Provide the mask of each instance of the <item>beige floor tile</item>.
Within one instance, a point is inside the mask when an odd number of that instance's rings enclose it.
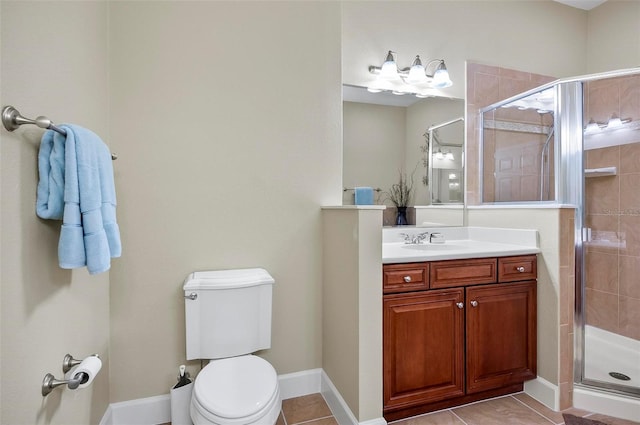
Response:
[[[442,411],[424,415],[402,420],[396,422],[392,422],[393,425],[463,425],[465,424],[450,411],[446,410],[447,411]]]
[[[282,412],[288,425],[292,425],[317,419],[322,419],[333,415],[321,394],[317,393],[309,395],[283,400],[282,405]]]
[[[310,422],[305,422],[304,425],[339,425],[338,423],[333,416],[330,417],[316,420],[308,421]]]
[[[562,413],[553,411],[543,404],[539,402],[530,396],[524,393],[514,394],[513,397],[523,403],[543,416],[551,421],[555,424],[561,424],[565,421],[563,421]]]
[[[549,425],[554,423],[531,409],[512,397],[508,396],[499,398],[452,409],[453,412],[463,420],[466,425],[502,425],[506,424],[513,425]]]

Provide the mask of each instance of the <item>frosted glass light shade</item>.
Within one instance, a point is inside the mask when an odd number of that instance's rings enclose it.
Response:
[[[451,81],[447,70],[440,68],[435,72],[433,77],[432,86],[436,88],[444,88],[452,86],[452,81]]]

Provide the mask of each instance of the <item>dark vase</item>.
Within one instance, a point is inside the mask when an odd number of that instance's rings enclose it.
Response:
[[[397,207],[396,224],[396,225],[400,226],[401,225],[406,225],[408,224],[406,215],[407,207]]]

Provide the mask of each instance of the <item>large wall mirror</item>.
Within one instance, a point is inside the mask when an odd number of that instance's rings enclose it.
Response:
[[[363,186],[375,188],[375,203],[394,206],[384,195],[393,184],[398,182],[400,173],[405,173],[408,178],[413,180],[414,196],[411,206],[416,206],[411,224],[458,226],[463,225],[464,168],[464,101],[460,99],[439,97],[420,98],[410,95],[397,96],[390,93],[369,93],[365,88],[345,85],[343,89],[343,184],[345,188],[342,204],[349,205],[354,203],[353,188]],[[385,225],[394,224],[385,219]]]

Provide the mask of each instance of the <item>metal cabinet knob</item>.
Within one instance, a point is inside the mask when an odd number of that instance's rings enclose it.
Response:
[[[412,280],[410,276],[405,276],[404,275],[403,280],[407,283],[411,282],[411,280]]]
[[[525,268],[522,266],[520,266],[516,268],[517,271],[521,273],[525,272]]]
[[[476,300],[472,300],[470,303],[472,307],[476,307],[478,306],[478,302]]]
[[[464,305],[462,302],[458,302],[457,304],[456,302],[456,306],[460,309],[461,309],[465,306]]]

